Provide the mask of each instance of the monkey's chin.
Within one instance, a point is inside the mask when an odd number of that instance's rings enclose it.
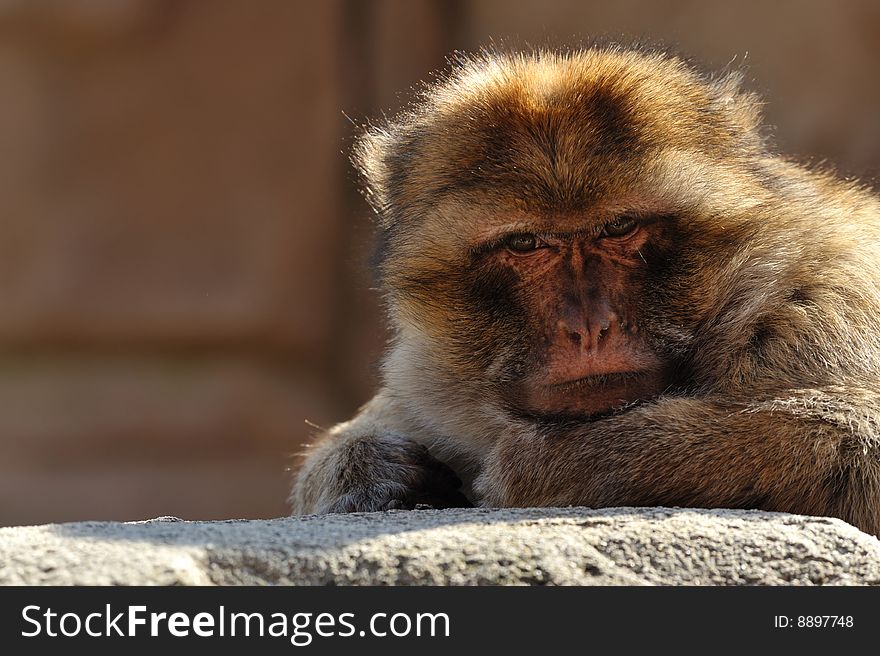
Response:
[[[568,419],[577,418],[590,419],[624,411],[633,407],[640,402],[649,400],[659,395],[666,386],[665,377],[655,371],[635,371],[591,375],[575,380],[549,384],[530,386],[522,396],[520,407],[524,414],[540,418],[553,418]]]

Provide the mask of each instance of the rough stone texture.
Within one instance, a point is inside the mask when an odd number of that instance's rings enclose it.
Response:
[[[132,523],[93,522],[0,528],[0,584],[450,584],[733,584],[880,584],[880,541],[839,520],[752,511],[614,508],[601,510],[570,508],[564,509],[401,511],[252,521],[186,522],[171,517]]]

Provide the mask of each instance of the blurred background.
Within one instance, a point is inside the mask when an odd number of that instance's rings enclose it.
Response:
[[[880,171],[880,4],[876,0],[711,2],[696,0],[534,1],[270,0],[0,0],[0,525],[91,519],[140,519],[164,514],[199,519],[285,515],[291,457],[311,431],[305,420],[324,427],[346,418],[370,396],[385,335],[367,264],[372,234],[368,210],[356,191],[347,158],[355,122],[401,107],[408,88],[444,65],[444,56],[454,49],[471,50],[492,40],[556,45],[593,37],[668,43],[713,69],[746,64],[748,85],[767,98],[766,114],[781,148],[803,159],[830,160],[845,174],[873,180]]]

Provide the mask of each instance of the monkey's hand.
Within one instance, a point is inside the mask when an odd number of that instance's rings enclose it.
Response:
[[[290,498],[295,514],[318,513],[366,512],[393,509],[412,509],[417,505],[427,504],[435,508],[468,507],[472,505],[459,489],[462,483],[456,474],[446,465],[433,457],[426,447],[410,439],[394,435],[348,437],[344,435],[328,435],[313,447],[300,470]]]

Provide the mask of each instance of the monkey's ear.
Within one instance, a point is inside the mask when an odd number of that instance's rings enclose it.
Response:
[[[755,93],[742,89],[744,75],[740,70],[714,80],[709,84],[715,98],[716,108],[723,114],[738,128],[749,134],[757,136],[762,125],[762,99]]]
[[[387,228],[390,222],[389,173],[388,158],[393,149],[394,138],[389,130],[372,125],[366,125],[357,139],[351,155],[351,162],[359,174],[361,193],[377,215],[381,226]]]

